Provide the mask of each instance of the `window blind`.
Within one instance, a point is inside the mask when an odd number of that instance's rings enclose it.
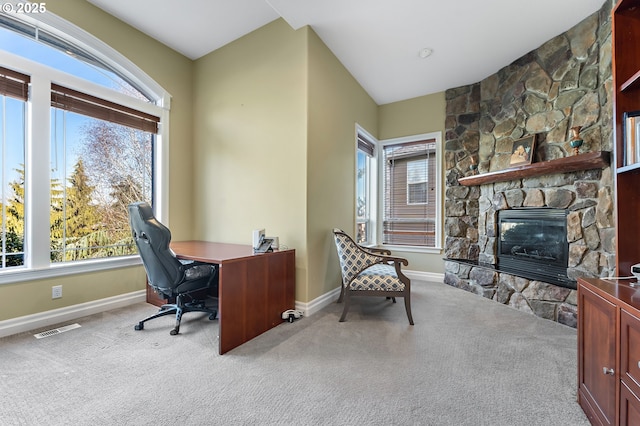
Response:
[[[386,145],[383,149],[384,173],[384,193],[383,244],[423,246],[431,247],[435,246],[436,192],[435,186],[437,182],[436,175],[435,140],[420,141]]]
[[[375,156],[374,155],[375,146],[373,142],[360,133],[358,133],[357,138],[357,145],[358,149],[364,152],[371,157]]]
[[[119,124],[154,134],[158,132],[159,117],[149,114],[83,93],[56,84],[52,84],[51,91],[51,104],[53,107],[81,114],[95,118]]]
[[[30,77],[15,71],[0,67],[0,94],[26,101],[28,100],[28,86],[30,82]]]

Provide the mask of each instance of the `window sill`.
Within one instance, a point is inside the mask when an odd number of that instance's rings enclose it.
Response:
[[[35,269],[20,268],[0,272],[0,284],[4,284],[15,283],[62,276],[100,271],[140,265],[142,265],[141,258],[137,256],[130,256],[106,259],[100,259],[88,261],[83,261],[60,264],[52,264],[49,268]]]
[[[415,253],[438,254],[442,253],[442,247],[420,247],[416,246],[388,245],[384,245],[382,246],[377,246],[377,248],[387,249],[393,252],[402,252]]]

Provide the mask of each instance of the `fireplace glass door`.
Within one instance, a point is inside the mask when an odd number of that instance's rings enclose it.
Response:
[[[567,229],[566,224],[567,211],[562,209],[540,208],[525,208],[498,211],[498,265],[501,270],[511,271],[526,278],[533,279],[569,287],[575,288],[575,283],[567,277],[568,255]]]

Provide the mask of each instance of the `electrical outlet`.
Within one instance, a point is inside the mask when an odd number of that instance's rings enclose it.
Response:
[[[62,285],[58,285],[56,286],[52,286],[52,299],[62,298]]]

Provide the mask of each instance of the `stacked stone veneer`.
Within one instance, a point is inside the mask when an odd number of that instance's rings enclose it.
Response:
[[[496,262],[496,219],[498,210],[525,207],[554,207],[568,210],[569,270],[570,278],[614,275],[615,266],[612,170],[608,168],[556,174],[467,187],[459,185],[458,178],[469,175],[473,158],[480,173],[508,168],[513,141],[535,133],[538,139],[533,162],[563,158],[571,155],[569,128],[582,125],[583,151],[612,151],[611,52],[610,4],[606,3],[602,9],[577,25],[479,83],[448,90],[446,94],[447,111],[445,143],[446,185],[445,216],[445,258],[464,259],[490,263]],[[445,283],[483,296],[524,311],[571,326],[575,326],[577,295],[575,290],[499,272],[493,269],[445,260]]]

